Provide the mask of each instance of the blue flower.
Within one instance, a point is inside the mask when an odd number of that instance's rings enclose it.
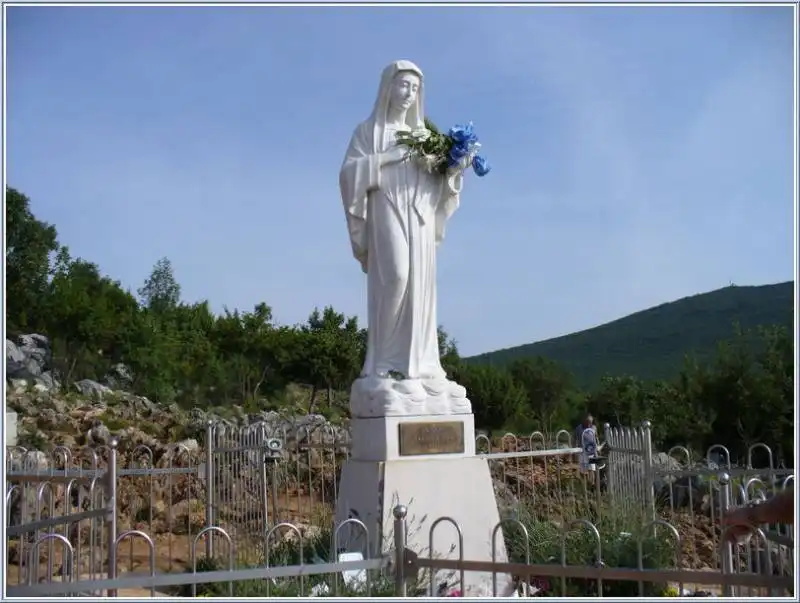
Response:
[[[457,145],[461,145],[466,148],[478,141],[477,137],[473,130],[473,126],[471,122],[466,125],[467,126],[456,125],[451,128],[448,134],[450,138],[452,138]]]
[[[488,174],[492,170],[486,159],[480,155],[476,155],[473,159],[472,164],[473,169],[475,173],[478,177],[482,177]]]
[[[465,145],[459,143],[455,143],[451,148],[448,155],[448,161],[452,167],[459,164],[461,160],[469,154],[469,148]]]

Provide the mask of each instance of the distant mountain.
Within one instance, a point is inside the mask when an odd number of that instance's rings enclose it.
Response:
[[[644,379],[672,378],[681,369],[686,354],[691,353],[702,358],[714,353],[719,342],[733,336],[735,322],[748,329],[762,325],[783,325],[793,329],[794,305],[794,282],[760,286],[732,286],[666,303],[584,331],[543,341],[485,353],[465,360],[502,366],[517,358],[543,356],[558,362],[574,374],[579,385],[586,387],[596,384],[603,375],[630,375]]]

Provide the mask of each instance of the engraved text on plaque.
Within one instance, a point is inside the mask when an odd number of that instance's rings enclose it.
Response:
[[[465,449],[464,436],[464,422],[435,422],[399,423],[399,455],[405,456],[464,453]]]

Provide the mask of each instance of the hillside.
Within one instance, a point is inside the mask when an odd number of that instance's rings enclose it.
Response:
[[[692,353],[701,359],[714,353],[718,342],[731,336],[737,322],[745,329],[765,325],[780,325],[792,327],[794,306],[792,281],[777,284],[760,286],[732,286],[663,304],[584,331],[543,341],[490,352],[466,359],[470,362],[502,365],[518,358],[540,356],[549,358],[564,366],[574,374],[579,385],[586,387],[594,386],[601,376],[627,374],[643,379],[673,378],[682,365],[686,354]]]

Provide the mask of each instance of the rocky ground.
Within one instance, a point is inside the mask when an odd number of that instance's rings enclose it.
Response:
[[[112,433],[119,436],[122,452],[146,445],[158,458],[179,443],[193,452],[204,439],[208,421],[224,426],[263,423],[269,432],[291,442],[308,437],[312,431],[332,442],[348,442],[349,434],[345,426],[329,423],[322,415],[285,416],[275,412],[248,413],[240,406],[203,410],[198,409],[186,410],[175,404],[161,404],[125,391],[133,380],[129,368],[118,363],[101,382],[81,378],[65,388],[52,368],[50,344],[45,335],[21,335],[16,341],[6,340],[7,392],[7,408],[18,413],[18,445],[34,450],[51,450],[57,446],[73,449],[85,446],[104,446]],[[302,399],[308,395],[304,387],[291,388],[286,397]]]

